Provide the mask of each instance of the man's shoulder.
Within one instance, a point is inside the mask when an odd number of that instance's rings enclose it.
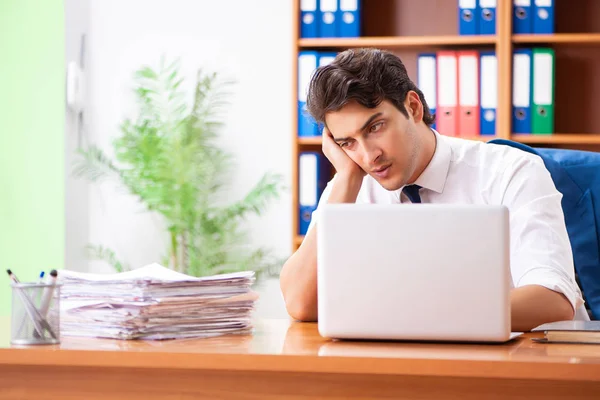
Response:
[[[516,170],[524,165],[531,164],[538,166],[543,166],[543,161],[540,156],[508,145],[489,143],[485,141],[471,140],[456,138],[447,138],[448,142],[452,148],[452,163],[456,165],[467,165],[473,167],[478,167],[488,171],[504,172],[505,171]]]
[[[543,196],[554,195],[557,191],[553,183],[552,177],[543,160],[539,155],[509,145],[470,140],[459,140],[453,139],[453,167],[453,182],[475,188],[477,192],[474,196],[482,195],[483,201],[511,206]]]

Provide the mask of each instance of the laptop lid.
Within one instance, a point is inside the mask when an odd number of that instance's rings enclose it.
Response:
[[[452,341],[504,341],[510,339],[510,254],[508,209],[502,206],[443,204],[388,205],[378,204],[326,204],[320,211],[317,227],[317,261],[319,332],[326,337],[356,339],[445,340]]]

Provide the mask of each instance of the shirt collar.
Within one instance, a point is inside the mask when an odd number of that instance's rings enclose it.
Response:
[[[442,193],[444,189],[450,166],[452,152],[450,145],[443,136],[439,134],[436,130],[432,129],[436,139],[436,147],[432,159],[424,170],[414,183],[426,189],[434,191],[438,193]]]

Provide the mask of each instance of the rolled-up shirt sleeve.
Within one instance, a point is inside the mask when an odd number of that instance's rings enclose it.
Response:
[[[561,203],[562,195],[556,188],[550,174],[539,157],[533,155],[513,166],[505,178],[508,180],[504,194],[503,202],[510,210],[511,271],[514,288],[529,285],[540,285],[564,295],[570,302],[575,312],[583,303],[582,294],[576,282],[572,249],[568,235]]]

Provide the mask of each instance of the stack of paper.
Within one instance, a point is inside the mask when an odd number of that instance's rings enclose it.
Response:
[[[258,295],[250,289],[255,280],[254,272],[250,271],[204,277],[193,277],[176,272],[157,264],[153,264],[134,270],[110,275],[75,272],[64,270],[59,273],[59,279],[63,285],[61,289],[61,336],[85,336],[124,339],[166,339],[208,337],[231,333],[242,334],[248,333],[252,330],[251,315]]]

